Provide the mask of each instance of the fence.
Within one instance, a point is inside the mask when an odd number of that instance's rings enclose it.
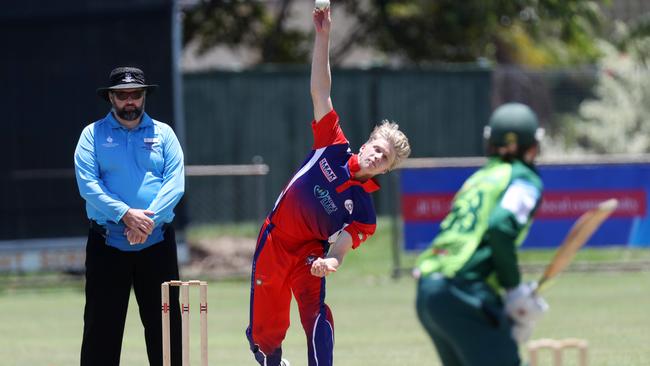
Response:
[[[195,225],[207,224],[248,222],[253,221],[261,223],[267,211],[266,203],[267,199],[266,178],[269,172],[269,168],[259,156],[252,165],[195,165],[186,167],[186,194],[184,198],[184,212],[188,224]]]
[[[186,193],[176,210],[177,216],[174,224],[181,230],[188,224],[195,225],[231,222],[260,222],[265,215],[266,187],[266,178],[270,168],[258,157],[253,164],[239,165],[186,165]],[[79,233],[55,238],[3,240],[0,245],[0,272],[29,272],[41,270],[60,270],[78,272],[84,268],[86,238]],[[17,170],[12,175],[15,180],[23,182],[55,182],[59,185],[69,185],[71,191],[76,191],[73,169]],[[184,263],[189,262],[189,250],[179,235],[179,262]],[[76,224],[70,226],[87,230],[87,221],[84,217],[83,206],[75,213],[80,216]],[[27,221],[22,221],[27,229],[34,224]],[[55,217],[51,211],[42,214]]]
[[[190,74],[184,75],[185,151],[187,165],[231,164],[250,164],[254,156],[262,156],[270,171],[264,175],[220,175],[197,171],[197,176],[189,169],[185,196],[179,208],[177,224],[181,226],[217,223],[257,222],[272,206],[274,200],[310,149],[312,140],[309,123],[312,118],[307,67],[292,68]],[[413,157],[480,156],[483,150],[481,132],[493,105],[514,100],[530,103],[542,118],[542,123],[552,129],[563,113],[575,113],[582,101],[590,97],[597,79],[595,69],[589,67],[571,70],[529,71],[514,67],[491,69],[462,66],[400,70],[381,69],[359,70],[334,70],[333,100],[342,120],[343,128],[354,150],[361,145],[376,122],[383,118],[395,120],[408,133],[413,149]],[[84,203],[78,195],[72,172],[71,156],[77,134],[64,129],[65,137],[47,130],[47,139],[39,135],[38,141],[48,141],[48,148],[70,150],[53,154],[42,154],[38,147],[31,147],[26,151],[16,148],[26,139],[12,138],[5,148],[17,153],[6,153],[10,160],[8,171],[0,174],[1,215],[0,240],[16,243],[35,238],[74,237],[85,235]],[[379,215],[398,217],[398,187],[393,173],[379,178],[382,189],[374,195]],[[52,122],[45,120],[24,125],[38,133],[38,125]],[[61,169],[61,155],[70,157]]]
[[[0,110],[4,111],[2,120],[4,131],[0,154],[5,160],[0,178],[0,240],[25,240],[37,238],[68,237],[83,235],[86,228],[82,201],[79,196],[73,175],[67,172],[72,170],[74,150],[81,131],[87,124],[106,115],[111,106],[98,98],[94,89],[107,85],[110,70],[119,65],[138,65],[146,72],[147,81],[161,85],[154,97],[147,99],[147,110],[153,117],[177,127],[179,108],[174,102],[181,88],[173,88],[180,76],[173,59],[175,27],[173,21],[174,2],[169,0],[70,0],[59,2],[39,0],[5,1],[0,16],[0,42],[6,50],[0,62],[0,84],[4,86],[0,100]]]
[[[313,117],[309,88],[309,70],[305,67],[268,70],[250,70],[242,72],[211,72],[186,75],[184,81],[184,99],[186,114],[187,159],[189,164],[216,164],[248,163],[254,155],[262,156],[271,169],[268,179],[266,204],[269,209],[273,200],[311,149],[312,140],[310,122]],[[433,69],[392,70],[386,69],[356,70],[334,70],[332,95],[335,107],[341,118],[343,128],[355,151],[364,143],[375,124],[384,118],[397,121],[410,138],[414,156],[478,155],[482,149],[481,133],[483,124],[490,112],[490,69],[458,66]],[[379,213],[389,214],[392,188],[390,179],[379,179],[384,188],[375,196]]]
[[[595,79],[594,69],[541,72],[532,72],[511,67],[493,70],[458,66],[443,68],[400,70],[375,69],[367,70],[335,70],[332,95],[346,134],[355,150],[361,145],[376,122],[383,118],[396,120],[410,137],[414,157],[478,156],[482,154],[481,130],[494,104],[507,100],[519,100],[533,104],[547,126],[554,125],[557,114],[575,111],[581,100],[589,96]],[[250,164],[254,156],[264,156],[264,162],[271,168],[264,180],[264,202],[253,202],[247,194],[258,189],[245,178],[221,178],[197,177],[188,179],[187,197],[202,196],[201,204],[188,202],[187,206],[200,221],[234,222],[251,218],[250,209],[266,211],[310,149],[312,139],[309,124],[312,117],[308,88],[308,73],[306,67],[276,70],[254,70],[243,72],[216,72],[185,75],[183,97],[186,111],[185,152],[187,165],[224,164]],[[78,195],[72,174],[59,175],[66,170],[71,171],[73,149],[81,128],[39,130],[42,124],[52,125],[52,121],[44,119],[21,124],[20,130],[12,130],[5,155],[9,157],[8,170],[0,175],[0,194],[3,204],[0,208],[0,240],[75,236],[84,234],[84,204]],[[382,188],[374,197],[380,215],[391,215],[395,188],[390,178],[380,177]],[[40,145],[56,151],[42,155]],[[214,191],[207,187],[217,184]]]

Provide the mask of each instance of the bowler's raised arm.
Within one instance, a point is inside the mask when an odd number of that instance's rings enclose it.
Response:
[[[329,48],[331,21],[329,8],[324,9],[315,9],[313,13],[313,20],[315,27],[315,37],[312,60],[311,73],[311,83],[310,87],[314,111],[314,119],[318,121],[334,108],[330,97],[331,87],[331,75],[329,61]]]

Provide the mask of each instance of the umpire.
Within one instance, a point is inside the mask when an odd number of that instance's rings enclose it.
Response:
[[[86,212],[90,223],[86,251],[86,279],[83,341],[81,351],[81,365],[119,365],[124,326],[131,289],[133,287],[145,333],[147,353],[150,365],[162,365],[161,307],[160,286],[162,282],[179,278],[175,236],[171,223],[174,217],[174,208],[184,193],[184,169],[182,149],[172,129],[165,123],[153,119],[144,112],[145,100],[157,86],[146,84],[144,74],[139,68],[119,67],[110,72],[110,86],[98,89],[99,96],[110,103],[112,108],[106,116],[85,127],[80,136],[74,155],[76,177],[80,194],[86,202]],[[177,289],[173,289],[171,307],[172,351],[173,363],[180,366],[180,317]]]

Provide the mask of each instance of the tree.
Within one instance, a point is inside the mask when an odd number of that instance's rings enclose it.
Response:
[[[580,105],[577,115],[564,115],[558,131],[554,131],[553,136],[544,143],[548,146],[542,150],[564,155],[572,153],[650,153],[650,78],[650,34],[646,18],[629,28],[621,24],[618,25],[617,46],[604,42],[599,43],[603,56],[598,66],[597,82],[594,92],[594,97],[584,101]]]
[[[419,64],[438,62],[474,62],[479,59],[487,59],[499,63],[514,63],[532,66],[567,65],[595,61],[600,54],[594,44],[602,28],[603,20],[599,5],[606,0],[415,0],[332,0],[332,7],[342,7],[354,22],[354,28],[343,41],[333,47],[332,58],[334,64],[355,45],[363,45],[378,49],[389,55],[398,57],[406,63]],[[308,61],[311,29],[288,28],[287,23],[294,0],[281,0],[275,10],[267,3],[257,0],[202,0],[194,7],[186,10],[185,25],[185,41],[198,40],[203,50],[219,44],[232,46],[243,45],[261,50],[260,63],[304,63]]]
[[[513,63],[531,66],[566,65],[594,61],[598,56],[598,51],[594,44],[603,21],[598,3],[590,0],[508,0],[490,1],[422,0],[400,1],[374,0],[381,20],[371,41],[385,51],[398,50],[405,52],[409,60],[416,63],[436,61],[469,62],[484,58],[500,63]]]
[[[304,63],[310,53],[307,44],[308,33],[302,30],[287,28],[286,23],[293,0],[282,0],[275,14],[272,14],[271,9],[263,2],[256,0],[202,0],[195,6],[184,11],[184,44],[196,39],[199,43],[199,52],[203,52],[217,45],[223,45],[234,47],[243,45],[260,51],[260,63]]]

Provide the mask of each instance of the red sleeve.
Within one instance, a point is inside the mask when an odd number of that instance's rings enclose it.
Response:
[[[314,141],[313,149],[315,150],[324,147],[337,144],[347,144],[348,142],[339,124],[339,117],[334,109],[329,112],[329,113],[322,117],[320,121],[312,121],[312,126]]]
[[[355,249],[362,243],[370,237],[374,233],[376,228],[376,224],[365,224],[355,221],[354,221],[343,229],[351,235],[353,242],[352,248]]]

